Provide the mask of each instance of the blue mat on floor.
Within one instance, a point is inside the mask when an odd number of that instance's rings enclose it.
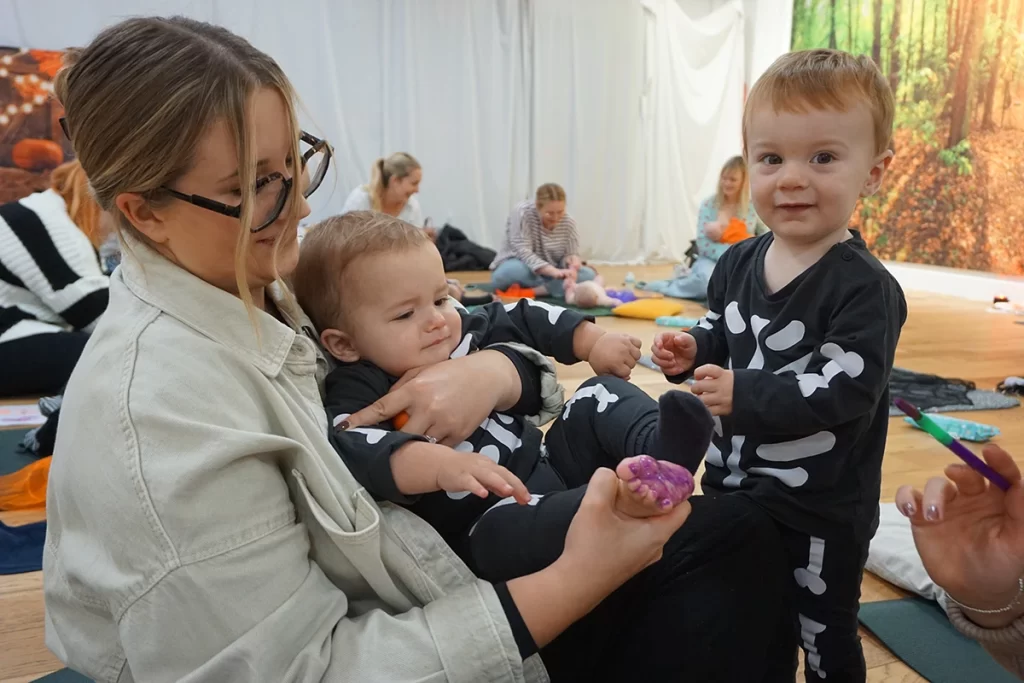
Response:
[[[89,679],[82,675],[65,668],[43,677],[35,680],[33,683],[92,683],[91,679]]]
[[[1019,680],[997,664],[979,644],[957,632],[937,603],[919,598],[903,599],[861,604],[859,621],[880,640],[899,658],[919,674],[933,683],[962,683],[967,681],[990,683],[1010,683]]]

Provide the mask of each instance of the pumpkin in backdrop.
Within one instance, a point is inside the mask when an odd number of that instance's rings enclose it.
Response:
[[[52,140],[28,138],[18,141],[13,147],[11,154],[13,162],[18,167],[30,171],[40,171],[55,168],[64,162],[64,152],[60,145]]]

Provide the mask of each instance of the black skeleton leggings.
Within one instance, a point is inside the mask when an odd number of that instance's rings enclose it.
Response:
[[[582,500],[587,482],[598,467],[615,468],[622,459],[653,452],[657,432],[658,404],[636,386],[615,377],[603,376],[586,381],[566,403],[545,437],[546,455],[525,483],[532,495],[531,504],[524,506],[509,498],[486,511],[470,529],[465,540],[469,564],[478,576],[493,583],[536,572],[551,564],[561,555],[567,530]]]

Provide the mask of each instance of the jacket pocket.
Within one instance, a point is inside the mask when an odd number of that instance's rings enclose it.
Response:
[[[395,613],[407,611],[415,606],[413,601],[397,584],[384,564],[381,554],[381,520],[379,511],[363,488],[353,494],[355,509],[354,519],[347,519],[345,526],[351,526],[354,530],[346,531],[319,502],[308,487],[305,477],[297,470],[292,470],[300,499],[295,502],[306,521],[311,540],[311,556],[330,579],[349,594],[353,591],[353,586],[364,582],[369,591],[358,591],[349,598],[376,598],[385,602]]]

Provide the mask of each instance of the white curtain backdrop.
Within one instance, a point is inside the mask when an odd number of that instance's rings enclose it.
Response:
[[[647,58],[650,82],[645,130],[646,173],[647,181],[643,237],[643,256],[679,259],[694,235],[699,202],[714,189],[723,160],[742,151],[741,128],[744,76],[744,17],[740,0],[724,4],[699,21],[694,21],[672,0],[643,0],[647,16]]]
[[[303,123],[336,146],[336,173],[314,197],[312,221],[339,211],[349,191],[367,180],[372,161],[397,150],[414,154],[425,168],[419,203],[436,225],[452,222],[480,242],[497,248],[509,208],[543,182],[560,182],[569,193],[569,209],[581,226],[585,256],[598,261],[626,262],[652,258],[680,258],[694,232],[695,206],[714,183],[721,161],[739,151],[739,118],[745,74],[764,66],[788,48],[791,0],[288,0],[0,0],[0,45],[54,50],[87,43],[100,29],[128,16],[181,14],[227,26],[273,56],[293,82],[303,103]],[[757,11],[757,32],[744,22],[743,6]]]

